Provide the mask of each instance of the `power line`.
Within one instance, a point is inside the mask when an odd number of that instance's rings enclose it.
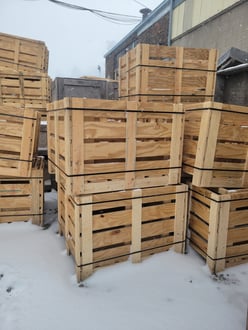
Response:
[[[139,1],[135,0],[132,0],[137,3],[143,7],[150,9],[151,8],[149,8],[144,4]]]
[[[58,5],[59,5],[63,6],[67,8],[85,11],[87,11],[111,22],[119,24],[134,24],[140,22],[141,18],[142,17],[128,15],[116,13],[94,9],[87,8],[82,6],[76,5],[58,0],[47,0],[49,1]]]

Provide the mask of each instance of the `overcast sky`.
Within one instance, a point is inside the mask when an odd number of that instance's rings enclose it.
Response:
[[[91,13],[62,7],[47,0],[0,0],[0,32],[17,35],[38,40],[44,41],[49,49],[49,74],[52,78],[59,77],[78,77],[87,75],[94,76],[104,76],[105,62],[104,55],[119,41],[138,24],[124,25],[115,24],[98,17]],[[141,16],[140,9],[144,8],[141,3],[153,10],[163,1],[161,0],[62,0],[66,2],[89,8],[129,15]],[[97,66],[102,68],[100,73]]]

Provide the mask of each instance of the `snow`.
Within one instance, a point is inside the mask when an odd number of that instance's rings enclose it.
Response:
[[[73,259],[66,254],[64,239],[58,234],[57,215],[56,209],[57,205],[56,192],[46,193],[45,210],[46,208],[45,222],[51,225],[45,230],[34,225],[29,222],[6,224],[0,224],[0,330],[82,330],[203,330],[245,330],[248,299],[248,264],[233,267],[228,269],[218,276],[212,276],[204,262],[192,249],[188,248],[188,253],[183,255],[170,251],[154,255],[137,264],[133,264],[129,261],[96,270],[92,276],[79,285],[77,284]]]

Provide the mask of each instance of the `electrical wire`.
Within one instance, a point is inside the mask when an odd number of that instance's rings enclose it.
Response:
[[[139,1],[135,0],[132,0],[141,6],[146,8],[151,9],[149,8],[144,4]]]
[[[134,24],[140,22],[141,18],[142,17],[128,15],[115,13],[111,12],[94,9],[87,8],[82,6],[76,5],[62,1],[58,0],[47,0],[55,4],[63,6],[67,8],[85,11],[91,12],[93,14],[107,20],[113,22],[111,23],[124,24]]]

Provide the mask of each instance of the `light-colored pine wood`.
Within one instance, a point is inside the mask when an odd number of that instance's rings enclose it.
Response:
[[[175,212],[174,233],[174,244],[175,242],[174,250],[179,253],[183,253],[185,252],[186,240],[185,242],[186,237],[187,225],[187,215],[188,199],[188,195],[184,192],[188,190],[183,186],[178,186],[177,194],[176,195]]]
[[[142,190],[138,189],[133,191],[132,196],[132,237],[131,254],[131,259],[133,263],[136,263],[141,261],[141,249],[141,237],[142,217]]]
[[[191,233],[190,241],[192,245],[206,260],[211,271],[215,273],[222,271],[226,268],[235,265],[248,261],[248,246],[246,238],[248,234],[247,207],[248,194],[246,189],[230,189],[224,188],[214,189],[201,188],[193,186],[191,189],[191,201],[189,221],[189,226]]]
[[[96,268],[106,265],[112,264],[126,260],[130,257],[133,262],[139,262],[142,258],[155,253],[166,251],[178,243],[174,236],[175,234],[179,240],[180,237],[181,252],[183,252],[183,243],[185,240],[185,234],[187,211],[187,185],[172,185],[141,189],[119,191],[77,196],[69,196],[65,200],[64,196],[67,189],[60,189],[59,196],[67,206],[62,208],[59,215],[65,219],[58,220],[64,225],[65,220],[65,233],[66,245],[69,253],[74,257],[77,269],[78,280],[82,280],[89,276]],[[66,181],[61,180],[58,184],[61,186],[66,185]],[[185,198],[181,197],[185,194]],[[182,233],[178,232],[182,229]],[[63,209],[66,214],[63,214]]]
[[[33,165],[31,175],[27,177],[18,177],[0,176],[0,223],[32,220],[32,223],[43,227],[44,190],[44,179],[43,175],[44,171],[44,158],[39,157],[33,161]]]

